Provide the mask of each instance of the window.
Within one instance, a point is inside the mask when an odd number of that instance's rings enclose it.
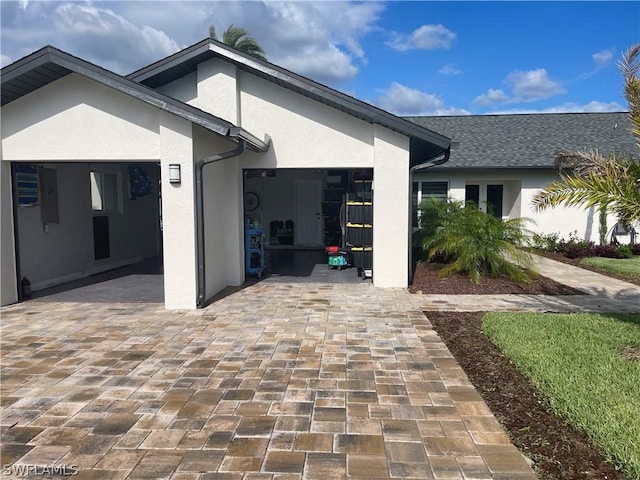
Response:
[[[448,197],[448,182],[421,182],[421,193],[420,191],[421,201],[433,198],[446,201]]]
[[[418,209],[420,204],[424,201],[430,198],[434,198],[445,201],[448,199],[448,181],[436,181],[434,182],[414,182],[412,186],[412,203],[413,207],[412,224],[414,228],[418,228],[418,218],[419,214]]]
[[[98,171],[91,171],[90,173],[92,210],[100,212],[112,212],[121,210],[120,193],[121,190],[119,174],[115,173]]]

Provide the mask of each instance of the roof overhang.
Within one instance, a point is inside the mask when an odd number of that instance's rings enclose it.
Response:
[[[221,136],[236,141],[243,139],[249,148],[255,151],[266,151],[271,147],[268,139],[260,140],[249,132],[207,112],[162,94],[148,87],[50,46],[47,46],[3,68],[0,73],[1,87],[1,105],[6,105],[44,86],[73,73],[78,74],[189,121]]]
[[[157,88],[196,71],[198,64],[213,58],[221,58],[233,64],[239,69],[247,72],[367,122],[380,125],[410,137],[412,164],[420,164],[447,151],[450,145],[450,139],[444,136],[350,96],[278,66],[243,53],[220,42],[210,39],[206,39],[183,50],[128,75],[127,78],[153,88]]]

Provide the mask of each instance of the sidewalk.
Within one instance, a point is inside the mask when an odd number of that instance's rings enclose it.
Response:
[[[524,311],[557,312],[634,313],[640,313],[640,286],[619,280],[577,267],[536,255],[535,260],[540,274],[556,281],[585,292],[586,295],[487,295],[421,295],[425,303],[424,310],[455,311]]]

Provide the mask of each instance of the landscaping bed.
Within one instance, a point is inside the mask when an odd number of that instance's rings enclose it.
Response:
[[[445,265],[437,263],[427,263],[419,262],[416,267],[412,284],[409,288],[410,293],[461,295],[459,294],[529,294],[560,295],[583,295],[583,292],[559,283],[547,277],[539,275],[535,276],[530,283],[521,283],[515,282],[504,275],[493,277],[483,277],[479,284],[475,284],[470,281],[467,275],[461,274],[453,274],[444,278],[439,277],[438,273]]]
[[[624,480],[624,476],[605,460],[591,444],[589,438],[581,432],[568,425],[551,411],[541,399],[533,386],[483,333],[480,326],[484,312],[424,312],[429,320],[496,417],[507,431],[513,443],[534,461],[535,468],[541,479],[586,479]]]

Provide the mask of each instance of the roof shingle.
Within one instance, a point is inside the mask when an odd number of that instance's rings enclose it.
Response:
[[[578,150],[593,149],[605,155],[612,152],[631,154],[637,157],[638,152],[635,139],[631,132],[631,123],[626,112],[620,113],[580,113],[489,115],[437,117],[406,117],[412,122],[451,138],[452,144],[450,161],[438,168],[442,169],[513,168],[553,168],[555,153],[558,149]]]

